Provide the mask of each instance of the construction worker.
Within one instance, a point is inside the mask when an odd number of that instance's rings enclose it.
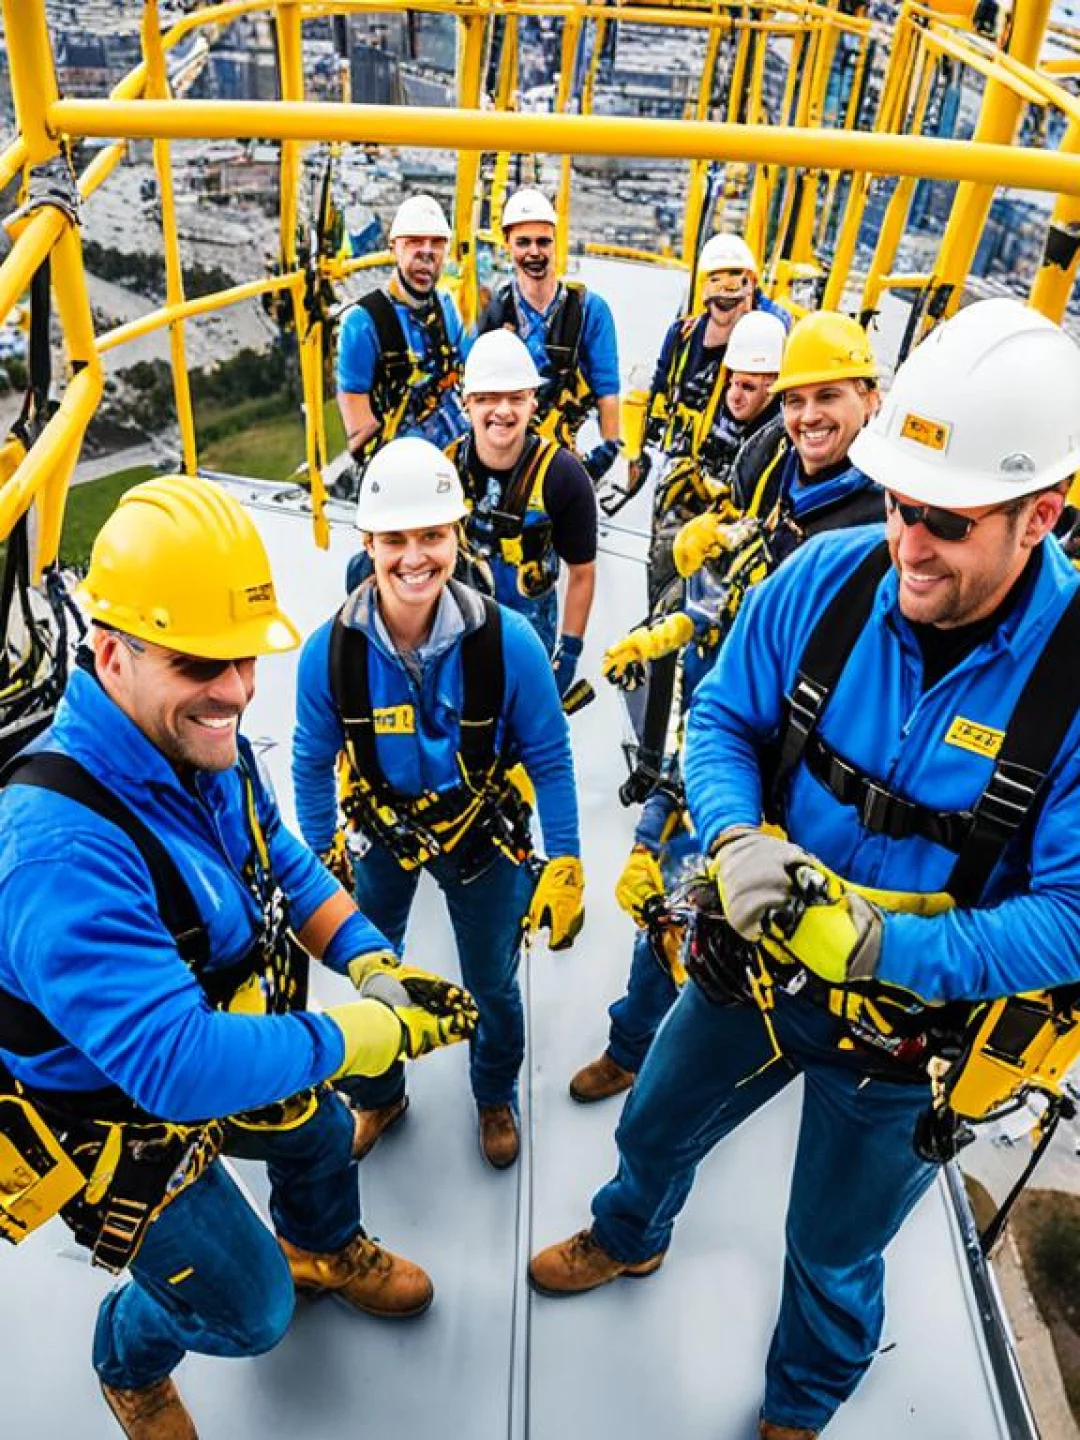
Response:
[[[1080,579],[1050,535],[1080,460],[1080,351],[1059,327],[1012,299],[975,303],[935,330],[902,365],[883,408],[852,446],[852,459],[886,489],[887,527],[822,537],[805,546],[751,597],[691,709],[684,775],[695,827],[711,862],[722,912],[686,952],[691,978],[648,1053],[618,1127],[619,1174],[593,1198],[593,1227],[533,1258],[532,1282],[547,1293],[567,1294],[660,1268],[699,1161],[734,1127],[803,1072],[806,1081],[789,1208],[783,1299],[766,1366],[762,1440],[813,1440],[855,1388],[876,1354],[883,1318],[883,1251],[937,1173],[924,1128],[938,1113],[928,1062],[943,1052],[962,1056],[944,1081],[946,1095],[977,1073],[991,1103],[999,1063],[966,1038],[993,997],[1051,991],[1080,979],[1080,697],[1073,660],[1080,623]],[[1076,1025],[1075,1011],[1046,1009],[1051,1023]],[[787,835],[762,827],[767,809]]]
[[[688,522],[674,538],[674,562],[686,582],[681,606],[618,640],[604,655],[604,675],[615,683],[631,687],[649,664],[682,652],[684,706],[713,666],[745,596],[805,540],[822,531],[879,523],[883,517],[882,491],[849,460],[848,451],[877,405],[877,363],[865,332],[853,319],[822,311],[802,319],[791,332],[771,388],[785,403],[782,417],[751,435],[735,461],[732,498]],[[657,963],[658,934],[648,918],[666,894],[695,871],[700,854],[680,786],[677,763],[644,806],[632,849],[616,887],[617,899],[638,926],[626,992],[611,1005],[608,1043],[603,1053],[576,1072],[570,1082],[570,1095],[586,1104],[629,1089],[660,1023],[678,994],[669,968]],[[737,323],[728,353],[740,347],[742,330],[758,318],[753,311]],[[740,365],[753,365],[754,356],[738,354]]]
[[[344,316],[338,349],[338,400],[349,450],[355,463],[348,494],[355,494],[360,474],[378,447],[396,436],[420,435],[443,449],[468,428],[459,393],[460,371],[469,342],[452,296],[437,288],[452,231],[439,203],[429,195],[410,196],[399,207],[390,226],[389,240],[396,270],[386,286],[367,293]]]
[[[497,1169],[514,1164],[520,1147],[515,1086],[524,1051],[524,1020],[517,970],[522,929],[548,929],[551,949],[569,948],[583,921],[576,796],[568,731],[547,654],[527,620],[452,579],[467,505],[454,463],[427,442],[414,438],[392,442],[377,454],[365,474],[355,517],[375,572],[307,642],[301,655],[293,770],[298,822],[313,849],[351,862],[358,904],[396,945],[402,940],[420,875],[426,868],[444,892],[463,968],[481,1013],[469,1060],[483,1156]],[[357,1110],[363,1154],[408,1106],[401,1067],[372,1084],[343,1082]],[[542,866],[533,860],[529,808],[522,795],[531,780],[549,858]],[[339,831],[334,767],[345,753],[342,805],[349,837]]]
[[[582,463],[595,483],[610,470],[620,451],[620,378],[616,332],[610,308],[601,297],[578,282],[558,278],[555,268],[556,211],[542,191],[526,186],[508,197],[502,215],[503,231],[513,267],[513,279],[499,288],[478,322],[478,335],[504,327],[518,334],[526,344],[542,377],[534,423],[540,434],[572,449],[582,424],[592,409],[596,410],[601,440],[583,456]]]
[[[713,235],[702,248],[697,265],[704,310],[676,321],[665,335],[643,418],[645,446],[653,446],[661,455],[653,507],[653,532],[649,577],[650,605],[655,604],[673,578],[670,555],[671,539],[681,525],[707,508],[726,483],[729,469],[741,443],[770,422],[776,412],[766,391],[754,389],[744,397],[741,386],[735,387],[734,406],[725,403],[731,367],[725,362],[729,343],[739,322],[757,311],[777,322],[775,327],[756,322],[747,347],[754,353],[763,345],[775,357],[783,346],[776,327],[789,328],[791,317],[758,289],[759,264],[746,242],[734,234]],[[631,494],[640,488],[652,467],[649,452],[646,448],[628,480]]]
[[[464,524],[468,552],[491,566],[495,599],[527,617],[552,657],[560,695],[572,684],[594,595],[597,545],[597,507],[592,482],[577,457],[554,440],[542,438],[529,428],[536,411],[540,377],[526,345],[511,331],[499,330],[478,336],[464,368],[463,393],[472,430],[448,451],[461,476],[470,512]],[[557,584],[562,561],[567,577],[561,633],[558,628]]]
[[[407,968],[310,851],[284,827],[273,794],[238,726],[253,693],[256,656],[294,649],[300,636],[277,604],[267,555],[249,514],[205,479],[168,476],[129,490],[97,536],[81,597],[95,627],[49,730],[6,772],[0,818],[0,1232],[15,1240],[58,1212],[99,1264],[132,1277],[100,1306],[93,1360],[107,1402],[125,1433],[136,1440],[194,1440],[196,1430],[169,1375],[187,1351],[226,1356],[257,1355],[279,1341],[293,1314],[294,1290],[332,1292],[362,1312],[390,1316],[418,1315],[433,1298],[427,1274],[368,1239],[361,1225],[352,1115],[326,1082],[350,1074],[377,1074],[406,1057],[467,1037],[476,1021],[471,1000],[447,981]],[[318,1014],[302,1009],[303,959],[290,931],[307,951],[355,979],[363,997],[389,983],[395,1004],[365,997]],[[271,1232],[216,1157],[222,1150],[265,1161],[269,1166]]]

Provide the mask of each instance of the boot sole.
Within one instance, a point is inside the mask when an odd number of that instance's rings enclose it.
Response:
[[[632,1088],[633,1082],[632,1080],[616,1089],[606,1090],[600,1093],[593,1093],[589,1094],[575,1089],[572,1083],[568,1086],[568,1092],[570,1096],[576,1103],[584,1105],[596,1104],[621,1094],[625,1094]]]
[[[343,1308],[355,1313],[360,1313],[383,1319],[406,1319],[415,1318],[425,1313],[432,1305],[434,1298],[433,1293],[420,1304],[410,1309],[385,1310],[362,1305],[348,1299],[339,1292],[316,1287],[296,1286],[294,1291],[298,1297],[313,1303],[326,1299],[330,1299]]]
[[[620,1279],[629,1279],[636,1280],[650,1277],[662,1266],[666,1251],[631,1269],[622,1270],[607,1280],[598,1281],[596,1284],[578,1289],[566,1289],[562,1290],[546,1287],[536,1281],[530,1271],[528,1277],[530,1288],[538,1294],[552,1298],[564,1298],[590,1292]]]

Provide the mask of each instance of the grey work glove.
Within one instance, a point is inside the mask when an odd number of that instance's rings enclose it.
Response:
[[[719,841],[709,870],[716,884],[727,922],[745,939],[754,943],[762,937],[762,918],[769,912],[780,910],[791,901],[794,891],[793,878],[801,866],[816,867],[815,858],[797,845],[753,827],[738,826],[725,833]]]

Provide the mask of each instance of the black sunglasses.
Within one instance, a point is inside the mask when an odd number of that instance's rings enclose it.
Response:
[[[249,657],[233,659],[222,659],[199,657],[175,651],[167,651],[166,663],[169,669],[191,684],[204,685],[214,682],[231,669],[244,664]],[[146,654],[146,645],[126,632],[115,630],[118,637],[128,650],[137,655]]]
[[[888,514],[899,513],[905,526],[910,527],[921,523],[934,538],[950,543],[958,543],[966,540],[975,526],[992,515],[999,513],[1015,512],[1018,508],[1017,501],[994,507],[982,516],[972,517],[962,515],[950,510],[932,505],[920,505],[901,502],[890,492],[885,492]]]

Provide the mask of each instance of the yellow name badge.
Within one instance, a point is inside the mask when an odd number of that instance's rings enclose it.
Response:
[[[947,449],[951,428],[948,424],[936,421],[911,413],[906,413],[901,428],[901,438],[907,439],[931,449],[941,452]]]
[[[375,733],[387,735],[403,735],[415,733],[415,721],[414,706],[407,704],[373,709],[373,720]]]
[[[992,759],[998,755],[1004,738],[1005,731],[977,724],[957,715],[951,723],[945,738],[946,743]]]

